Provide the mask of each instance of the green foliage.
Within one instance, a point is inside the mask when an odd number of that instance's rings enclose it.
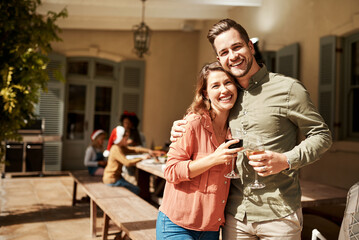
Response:
[[[0,160],[4,153],[4,140],[20,140],[17,130],[24,126],[27,122],[34,118],[35,104],[38,103],[40,90],[46,91],[47,83],[49,79],[46,71],[46,67],[49,60],[47,56],[51,49],[50,43],[54,41],[60,41],[58,34],[61,30],[55,23],[58,18],[65,18],[68,10],[64,9],[60,13],[48,12],[46,16],[41,15],[36,12],[37,7],[41,4],[41,0],[2,0],[0,3],[0,103]]]

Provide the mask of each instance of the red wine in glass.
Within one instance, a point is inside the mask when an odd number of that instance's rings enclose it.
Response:
[[[243,141],[242,132],[240,129],[236,129],[230,128],[231,134],[233,138],[239,140],[239,142],[234,144],[231,144],[228,149],[239,148],[243,146]],[[229,178],[234,179],[240,178],[240,175],[234,171],[234,168],[236,157],[233,157],[232,162],[232,171],[225,175],[225,177]],[[226,142],[228,141],[230,140],[226,140]]]

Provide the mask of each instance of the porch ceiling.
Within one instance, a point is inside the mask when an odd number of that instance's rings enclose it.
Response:
[[[131,30],[134,25],[140,23],[142,12],[142,4],[141,0],[43,0],[41,5],[38,9],[39,13],[45,13],[50,10],[58,12],[66,6],[69,14],[68,18],[58,21],[59,27],[71,29],[95,29],[118,30]],[[187,31],[199,29],[203,20],[208,20],[225,18],[229,16],[229,11],[235,7],[257,7],[261,5],[262,0],[146,0],[145,5],[145,22],[154,30],[183,30]]]

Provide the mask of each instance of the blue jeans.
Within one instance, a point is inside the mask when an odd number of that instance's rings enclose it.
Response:
[[[173,223],[165,214],[160,211],[159,210],[156,226],[156,239],[159,240],[165,239],[168,240],[218,240],[219,238],[219,231],[201,231],[189,230],[179,226]]]
[[[122,178],[120,179],[114,183],[106,184],[112,187],[124,187],[131,191],[132,192],[138,195],[139,195],[140,191],[139,187],[136,186],[126,181],[126,180]]]

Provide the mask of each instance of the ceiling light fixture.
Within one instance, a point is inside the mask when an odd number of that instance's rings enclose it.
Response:
[[[147,0],[141,0],[142,2],[142,20],[140,24],[133,27],[134,35],[134,52],[141,58],[144,56],[142,55],[146,53],[148,54],[150,42],[151,35],[151,31],[149,27],[145,24],[144,20],[145,6],[145,1]]]

